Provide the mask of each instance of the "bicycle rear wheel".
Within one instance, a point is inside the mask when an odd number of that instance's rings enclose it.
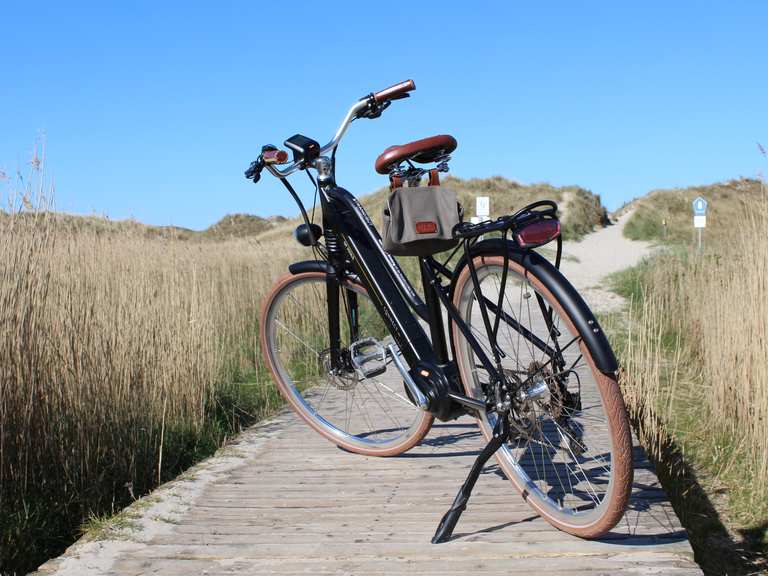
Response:
[[[501,312],[497,308],[502,281],[504,260],[502,256],[474,257],[480,291],[476,291],[468,266],[462,269],[455,284],[453,302],[491,359],[490,342],[479,309],[479,297],[493,304],[489,311],[491,324],[496,317],[493,308],[501,315],[497,341],[506,356],[501,359],[505,375],[519,386],[514,415],[510,417],[512,436],[496,455],[501,468],[530,505],[550,523],[560,529],[580,537],[595,538],[604,534],[620,520],[627,505],[632,483],[632,445],[627,413],[615,377],[600,372],[565,308],[534,273],[513,260],[509,259]],[[455,323],[451,332],[458,367],[467,395],[483,400],[489,392],[489,377]],[[497,417],[495,413],[477,419],[483,434],[490,440]]]
[[[328,304],[325,273],[310,272],[295,275],[287,275],[279,280],[265,301],[260,326],[262,351],[280,391],[297,414],[325,438],[350,451],[371,456],[392,456],[406,451],[418,443],[428,432],[433,421],[432,416],[416,407],[408,396],[401,377],[389,355],[381,356],[389,345],[397,347],[362,285],[345,283],[340,291],[341,356],[345,367],[333,370],[330,358]],[[360,367],[360,360],[364,357],[369,359]],[[358,358],[357,367],[352,361],[352,357]]]

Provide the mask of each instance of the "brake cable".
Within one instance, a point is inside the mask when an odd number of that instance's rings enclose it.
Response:
[[[310,225],[310,221],[304,205],[295,190],[285,177],[281,177],[280,180],[289,192],[299,207],[301,212],[302,217],[308,230],[308,232],[312,245],[316,245],[318,241],[314,236]]]
[[[314,223],[315,214],[319,189],[319,185],[317,181],[307,169],[305,172],[312,183],[314,187],[314,192],[311,221]],[[322,246],[317,240],[312,246],[313,253],[318,260],[327,260],[327,256],[321,248]]]

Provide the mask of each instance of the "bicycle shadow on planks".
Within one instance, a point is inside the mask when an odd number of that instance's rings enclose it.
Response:
[[[482,434],[475,423],[460,423],[454,422],[434,424],[429,434],[420,444],[421,450],[412,450],[396,457],[400,458],[442,458],[471,456],[476,457],[481,452],[484,441]],[[463,450],[443,450],[443,448],[465,443],[471,442],[479,447]]]

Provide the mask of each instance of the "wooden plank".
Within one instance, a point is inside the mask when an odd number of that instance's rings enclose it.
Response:
[[[155,558],[147,560],[121,559],[114,565],[115,573],[140,575],[187,576],[194,574],[203,574],[207,576],[258,575],[276,574],[287,575],[337,576],[342,575],[389,576],[393,574],[423,576],[434,576],[480,574],[484,576],[505,576],[519,574],[542,576],[573,575],[607,575],[620,574],[630,576],[666,575],[673,576],[701,576],[699,569],[681,565],[674,556],[658,554],[653,556],[653,566],[647,563],[648,558],[640,556],[631,559],[618,557],[612,558],[589,557],[589,566],[570,558],[551,558],[543,562],[541,558],[471,560],[453,559],[449,562],[422,561],[402,558],[361,561],[341,561],[331,566],[318,564],[314,559],[303,562],[299,560],[274,562],[249,560],[237,558],[229,561]]]

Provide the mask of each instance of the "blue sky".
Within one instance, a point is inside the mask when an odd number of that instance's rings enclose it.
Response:
[[[49,170],[55,181],[57,208],[73,212],[107,214],[113,218],[134,217],[144,222],[204,228],[228,213],[294,214],[297,210],[278,182],[266,175],[256,187],[241,176],[264,142],[278,144],[297,131],[326,143],[350,104],[364,94],[410,77],[418,87],[411,99],[395,102],[380,120],[355,122],[338,152],[338,183],[357,194],[369,193],[387,182],[373,171],[374,158],[388,145],[440,133],[453,134],[460,143],[450,168],[461,178],[501,175],[524,182],[578,184],[599,193],[610,209],[653,188],[691,185],[756,174],[763,163],[756,142],[768,142],[768,45],[765,40],[768,2],[473,2],[344,2],[4,2],[0,7],[0,50],[3,81],[0,90],[0,169],[10,173],[25,165],[38,134],[45,134]],[[297,185],[305,198],[312,198],[305,175],[298,175]]]

